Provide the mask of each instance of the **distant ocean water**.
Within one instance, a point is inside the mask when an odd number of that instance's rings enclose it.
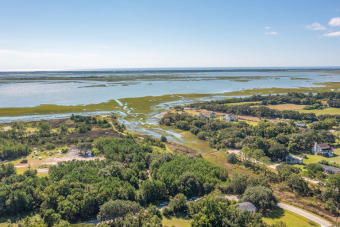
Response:
[[[104,102],[110,100],[131,97],[156,96],[171,94],[189,94],[193,93],[204,94],[214,94],[240,90],[244,89],[277,87],[281,88],[302,87],[310,87],[317,83],[336,81],[340,81],[340,74],[333,69],[309,68],[209,68],[199,69],[201,68],[179,69],[145,69],[121,70],[109,71],[105,70],[99,71],[75,71],[45,72],[4,72],[0,73],[0,107],[20,107],[37,106],[43,104],[74,105],[79,105]]]

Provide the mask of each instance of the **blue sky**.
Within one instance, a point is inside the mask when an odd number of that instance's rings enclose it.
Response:
[[[117,68],[206,67],[268,67],[291,66],[340,66],[340,0],[215,0],[123,0],[119,1],[111,0],[57,0],[0,0],[0,70],[27,70],[42,69],[47,70]]]

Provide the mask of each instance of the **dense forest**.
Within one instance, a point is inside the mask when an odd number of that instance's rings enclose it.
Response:
[[[150,146],[137,143],[133,137],[129,136],[122,138],[97,138],[92,145],[103,154],[106,159],[101,161],[73,161],[65,162],[57,166],[50,166],[49,177],[37,177],[36,170],[26,170],[23,175],[17,175],[13,164],[2,164],[0,174],[0,215],[5,216],[31,211],[38,211],[48,226],[63,220],[71,222],[93,218],[107,218],[139,211],[144,207],[164,201],[168,201],[171,196],[181,193],[187,196],[196,196],[209,193],[224,184],[228,181],[228,174],[226,170],[216,166],[200,158],[192,157],[186,157],[165,153],[154,152]],[[127,208],[113,211],[110,207],[119,205]]]
[[[314,95],[311,93],[307,94],[299,93],[294,93],[260,96],[262,95],[256,95],[248,97],[238,98],[233,98],[190,104],[189,107],[193,108],[197,108],[226,113],[241,115],[270,118],[292,119],[297,120],[315,121],[327,118],[336,118],[340,121],[340,115],[331,116],[329,115],[322,115],[317,117],[314,113],[303,113],[293,110],[281,110],[271,109],[266,105],[288,104],[286,103],[302,105],[307,105],[304,109],[320,109],[327,108],[327,105],[322,101],[326,100],[327,104],[332,107],[339,107],[339,102],[340,92],[330,92],[326,93],[319,93]],[[226,105],[230,103],[241,103],[238,105]],[[245,104],[241,104],[244,102],[249,102]]]

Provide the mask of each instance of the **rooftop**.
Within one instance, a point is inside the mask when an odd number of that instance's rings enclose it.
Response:
[[[252,203],[248,202],[241,202],[243,203],[239,203],[239,209],[241,210],[248,209],[246,210],[250,211],[254,209],[256,209],[256,208]]]
[[[299,160],[303,160],[304,159],[290,154],[286,156],[289,158],[295,159]]]
[[[325,143],[322,143],[318,145],[322,148],[320,149],[330,149],[331,148],[329,144]]]
[[[321,164],[321,165],[324,169],[326,171],[336,172],[340,172],[340,169],[335,167],[330,166]]]

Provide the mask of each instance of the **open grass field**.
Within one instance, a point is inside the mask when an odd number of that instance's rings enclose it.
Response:
[[[267,106],[271,109],[282,110],[293,110],[298,111],[301,113],[314,113],[317,115],[327,114],[332,115],[340,115],[340,108],[326,108],[321,110],[317,109],[311,110],[306,110],[302,109],[307,105],[286,104],[280,104],[276,105],[269,105]]]
[[[163,216],[162,222],[163,226],[167,226],[172,227],[172,226],[185,227],[190,227],[191,225],[192,219],[188,219],[188,218],[182,215],[177,215],[177,216],[166,218],[168,217]]]
[[[299,110],[299,112],[304,113],[315,113],[317,115],[327,114],[332,115],[340,115],[340,108],[326,108],[322,110],[314,109],[316,110]]]
[[[282,110],[295,110],[299,111],[304,109],[303,108],[307,105],[303,105],[289,104],[280,104],[276,105],[269,105],[267,106],[271,109]]]
[[[263,219],[266,223],[271,224],[273,224],[280,221],[284,222],[290,227],[300,227],[321,226],[316,223],[311,221],[308,219],[289,211],[279,208],[278,208],[273,211],[273,212],[269,214],[264,216]]]

